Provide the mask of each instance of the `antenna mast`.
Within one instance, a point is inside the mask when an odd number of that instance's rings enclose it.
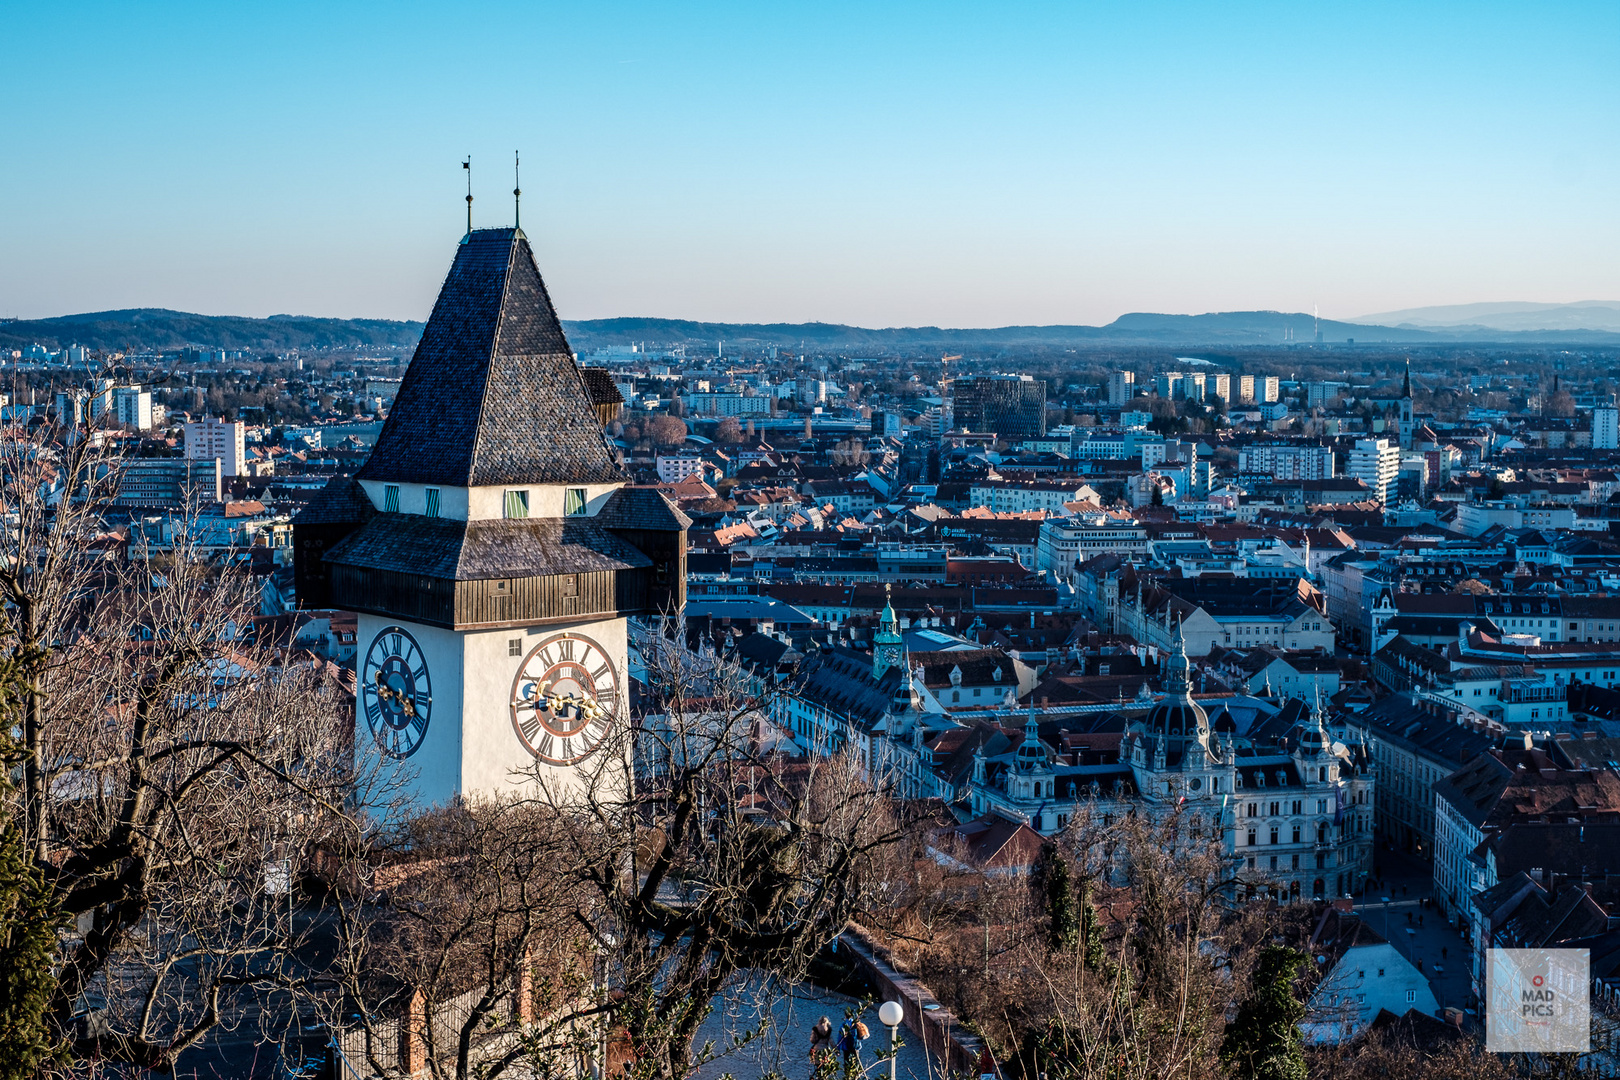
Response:
[[[467,192],[465,200],[467,207],[467,234],[469,237],[472,230],[472,221],[471,214],[473,199],[470,183],[470,154],[463,162],[463,167],[467,174]]]
[[[520,201],[521,193],[519,179],[519,152],[514,150],[514,229],[520,229]]]

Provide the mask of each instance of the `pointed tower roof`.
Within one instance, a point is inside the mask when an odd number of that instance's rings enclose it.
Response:
[[[1408,357],[1405,363],[1405,368],[1402,398],[1412,398],[1410,371],[1410,361]]]
[[[1323,706],[1320,682],[1316,683],[1314,704],[1308,721],[1301,725],[1300,744],[1301,751],[1320,752],[1328,752],[1333,742],[1326,729],[1326,718]]]
[[[1208,734],[1207,712],[1191,697],[1190,677],[1190,662],[1187,656],[1181,622],[1177,620],[1172,641],[1174,651],[1166,661],[1164,697],[1154,705],[1145,718],[1145,727],[1149,732],[1176,737],[1197,737]]]
[[[898,619],[892,605],[892,598],[890,594],[890,585],[886,582],[885,587],[886,604],[880,615],[879,629],[875,639],[879,642],[899,644],[903,639],[899,632]]]
[[[588,390],[565,337],[524,233],[516,228],[472,230],[462,241],[376,445],[357,478],[461,487],[524,484],[605,484],[625,481],[604,437]]]

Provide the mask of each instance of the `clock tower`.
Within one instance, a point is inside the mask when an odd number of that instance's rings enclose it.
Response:
[[[333,480],[294,522],[295,572],[301,605],[358,612],[356,744],[410,764],[418,803],[444,803],[459,795],[516,790],[535,772],[566,785],[628,719],[626,616],[672,610],[684,600],[686,517],[656,490],[630,488],[602,428],[602,410],[573,355],[521,229],[472,230],[464,237],[371,456],[355,477]]]

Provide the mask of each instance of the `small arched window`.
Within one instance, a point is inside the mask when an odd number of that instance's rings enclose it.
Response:
[[[960,702],[961,698],[960,691],[953,691],[952,698],[953,703]]]

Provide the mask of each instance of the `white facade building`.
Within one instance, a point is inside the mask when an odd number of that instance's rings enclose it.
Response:
[[[243,475],[245,459],[245,425],[241,422],[229,422],[213,418],[206,418],[199,422],[188,423],[184,426],[185,458],[193,460],[220,459],[222,476]]]
[[[1400,464],[1400,449],[1386,439],[1358,439],[1350,455],[1347,472],[1349,476],[1363,481],[1380,504],[1387,504]]]
[[[1279,480],[1312,480],[1333,478],[1336,474],[1335,456],[1332,447],[1258,443],[1239,450],[1238,473],[1245,475],[1264,475]]]
[[[693,475],[701,475],[705,461],[698,455],[682,454],[684,455],[659,455],[656,461],[657,475],[662,483],[677,483]]]
[[[137,385],[117,387],[114,391],[114,413],[117,423],[123,427],[140,431],[150,431],[154,426],[154,412],[151,393]]]
[[[1610,408],[1598,408],[1593,410],[1592,433],[1592,445],[1594,449],[1620,449],[1620,409]]]

